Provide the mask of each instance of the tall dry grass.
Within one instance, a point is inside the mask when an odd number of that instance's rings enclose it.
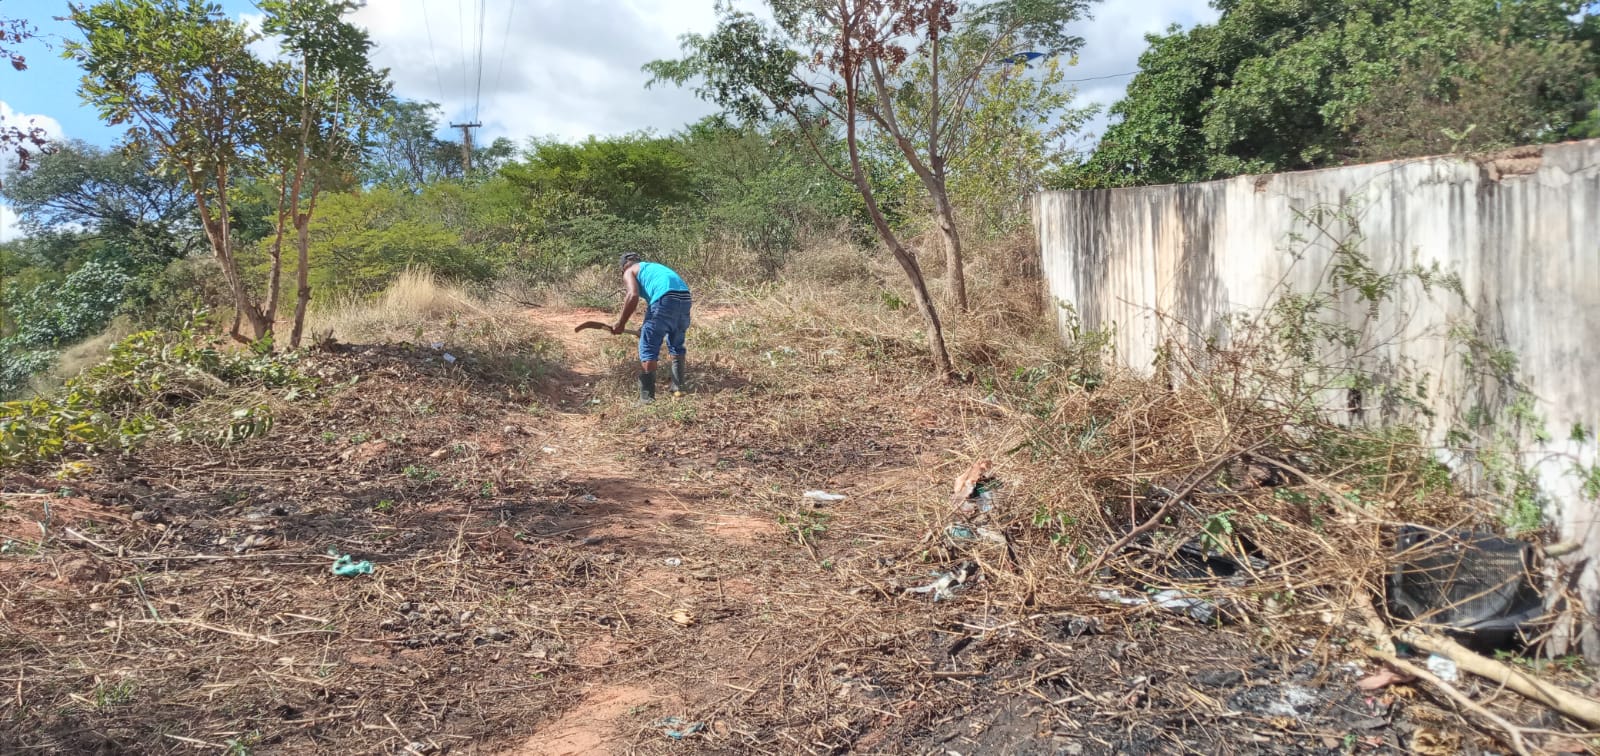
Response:
[[[491,315],[493,308],[462,289],[442,284],[430,271],[420,268],[408,268],[400,274],[376,297],[351,296],[326,304],[313,307],[307,316],[307,332],[315,336],[327,335],[338,341],[402,340],[412,338],[420,332],[454,320]]]

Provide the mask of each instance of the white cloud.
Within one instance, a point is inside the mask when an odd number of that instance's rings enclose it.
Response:
[[[26,129],[30,127],[36,127],[42,129],[48,138],[54,140],[61,138],[65,135],[60,123],[56,119],[43,115],[22,113],[14,110],[7,102],[0,100],[0,123],[10,126]]]
[[[0,243],[20,238],[23,234],[19,226],[19,221],[15,212],[8,206],[0,205]]]
[[[1077,83],[1080,102],[1102,105],[1102,113],[1086,127],[1086,135],[1103,133],[1108,122],[1105,110],[1123,96],[1132,77],[1121,75],[1138,70],[1138,58],[1148,48],[1144,35],[1165,33],[1170,25],[1177,24],[1186,27],[1215,21],[1219,14],[1206,0],[1108,0],[1090,7],[1094,17],[1073,30],[1086,41],[1080,54],[1079,65],[1069,70],[1065,76],[1074,79],[1093,79]]]
[[[679,53],[678,38],[682,33],[710,31],[715,19],[712,0],[487,0],[479,65],[477,3],[442,0],[375,0],[354,15],[354,20],[368,28],[377,46],[373,56],[375,65],[389,68],[399,97],[440,102],[449,121],[473,118],[475,101],[484,139],[552,135],[574,140],[591,134],[617,134],[647,128],[669,131],[711,112],[713,108],[676,86],[646,90],[647,75],[639,69],[645,62]]]
[[[16,111],[6,102],[0,100],[0,126],[13,127],[21,129],[40,128],[48,139],[57,140],[64,138],[64,131],[57,120],[48,116],[22,113]],[[0,241],[13,240],[23,235],[18,223],[17,214],[9,207],[0,203]],[[11,172],[16,167],[15,153],[8,149],[0,153],[0,178]]]
[[[715,23],[714,0],[487,0],[483,26],[482,63],[478,63],[478,3],[467,0],[372,0],[352,18],[370,30],[375,43],[374,64],[389,68],[399,97],[440,102],[447,122],[473,118],[475,100],[483,139],[552,135],[573,140],[592,134],[617,134],[648,128],[669,132],[714,110],[687,91],[673,86],[645,90],[644,62],[679,54],[678,37],[685,33],[710,31]],[[1069,78],[1089,78],[1135,71],[1146,33],[1163,32],[1172,22],[1186,25],[1214,19],[1218,13],[1203,0],[1107,0],[1090,7],[1095,17],[1076,30],[1086,41],[1078,65],[1067,74]],[[1079,83],[1082,100],[1107,106],[1121,97],[1130,76]],[[759,11],[763,3],[740,0],[738,8]],[[1089,126],[1091,131],[1104,130],[1104,115]]]

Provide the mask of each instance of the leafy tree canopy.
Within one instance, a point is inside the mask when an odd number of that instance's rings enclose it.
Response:
[[[1125,98],[1110,110],[1116,121],[1075,183],[1081,187],[1195,181],[1245,173],[1293,170],[1330,164],[1356,156],[1356,125],[1375,88],[1428,60],[1442,64],[1440,77],[1473,75],[1473,51],[1486,43],[1522,43],[1534,49],[1570,43],[1591,63],[1594,16],[1579,0],[1213,0],[1222,15],[1217,22],[1153,37]],[[1564,132],[1575,104],[1564,91],[1553,94],[1559,101],[1541,103],[1552,133]]]

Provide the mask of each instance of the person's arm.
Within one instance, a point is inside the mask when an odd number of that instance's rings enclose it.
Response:
[[[631,266],[624,274],[626,293],[622,312],[617,322],[612,328],[613,335],[621,334],[636,309],[640,299],[639,286],[637,276],[637,266]]]

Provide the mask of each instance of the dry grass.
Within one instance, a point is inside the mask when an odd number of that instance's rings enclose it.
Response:
[[[80,485],[88,543],[54,530],[0,592],[0,644],[13,650],[26,714],[0,736],[29,747],[139,744],[156,751],[253,737],[260,751],[398,752],[410,740],[482,753],[568,718],[588,729],[616,728],[632,753],[1006,752],[1046,729],[1096,752],[1225,751],[1269,731],[1290,751],[1332,747],[1360,714],[1308,717],[1288,729],[1197,692],[1190,667],[1240,667],[1264,690],[1310,661],[1320,687],[1349,654],[1343,613],[1354,593],[1371,591],[1389,559],[1387,532],[1396,521],[1449,525],[1486,517],[1435,477],[1421,448],[1317,420],[1270,400],[1271,374],[1209,354],[1225,371],[1185,374],[1175,388],[1110,369],[1091,344],[1061,345],[1050,325],[1027,320],[1030,290],[1000,285],[1006,263],[979,258],[974,313],[949,316],[950,341],[971,383],[953,386],[931,375],[917,313],[892,288],[899,279],[826,249],[774,285],[697,295],[688,398],[633,405],[630,342],[553,331],[577,312],[522,313],[412,279],[390,295],[320,320],[346,339],[416,341],[423,347],[364,345],[313,365],[337,391],[317,406],[285,407],[273,440],[207,458],[177,445],[142,450]],[[554,369],[521,381],[550,391],[531,400],[490,364],[522,351],[535,317],[567,343]],[[1175,587],[1221,608],[1222,627],[1096,598],[1102,588],[1135,593]],[[991,512],[960,513],[950,502],[951,481],[977,459],[991,459],[1000,487]],[[598,722],[595,691],[648,687],[651,704]],[[373,579],[333,578],[322,554],[328,545],[380,561]],[[976,569],[948,602],[907,591],[968,563]],[[693,743],[668,741],[651,722],[666,714],[711,725]],[[1185,550],[1195,544],[1246,567],[1230,577],[1195,568]],[[30,515],[3,519],[11,536],[37,538],[35,493],[15,493]],[[1484,741],[1442,708],[1427,726],[1476,747]],[[957,522],[1003,534],[1006,544],[958,542],[945,528]],[[264,522],[274,541],[259,554],[227,550]],[[1355,713],[1367,698],[1338,676],[1329,699]],[[161,530],[101,504],[118,501],[169,518]],[[1510,720],[1531,721],[1540,713],[1505,695],[1491,705]],[[850,498],[819,507],[799,495],[819,487]],[[445,365],[431,340],[447,343],[472,359]],[[1383,716],[1414,723],[1412,706],[1394,698]],[[127,480],[163,485],[147,495]]]
[[[443,285],[426,269],[411,268],[401,273],[385,290],[375,297],[354,297],[312,309],[307,316],[307,332],[311,334],[330,334],[339,341],[362,341],[413,337],[423,328],[434,324],[490,314],[489,307],[463,290]]]

